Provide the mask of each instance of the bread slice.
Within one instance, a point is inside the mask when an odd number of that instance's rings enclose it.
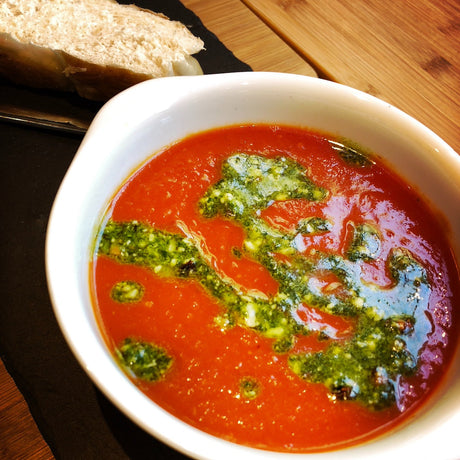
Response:
[[[113,0],[0,0],[0,75],[17,83],[37,87],[77,92],[85,98],[96,100],[106,100],[118,92],[136,83],[152,78],[176,75],[201,74],[201,67],[191,55],[203,50],[203,42],[179,22],[170,20],[164,15],[141,9],[133,5],[122,5]]]

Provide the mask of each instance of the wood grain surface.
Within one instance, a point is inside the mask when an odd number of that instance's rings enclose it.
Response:
[[[264,71],[285,72],[317,77],[316,71],[298,54],[279,37],[261,20],[239,0],[182,0],[183,4],[198,15],[207,29],[216,34],[221,42],[225,45],[241,60],[251,66],[254,71]]]
[[[48,446],[43,440],[41,434],[31,416],[27,405],[21,394],[17,389],[12,379],[6,370],[2,361],[0,359],[0,459],[7,460],[25,459],[42,460],[51,460],[53,456]]]
[[[398,107],[423,123],[450,144],[456,151],[460,153],[460,117],[459,112],[460,88],[460,2],[456,0],[407,0],[399,1],[363,0],[324,0],[318,1],[296,0],[241,0],[257,14],[281,37],[316,68],[320,75],[374,95]]]

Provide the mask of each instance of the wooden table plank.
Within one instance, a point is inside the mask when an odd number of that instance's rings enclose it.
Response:
[[[6,369],[2,361],[0,359],[0,458],[7,460],[19,459],[50,460],[54,458],[48,446],[44,441],[29,411],[27,404]]]
[[[214,0],[210,1],[200,0],[182,0],[183,4],[198,15],[207,29],[216,34],[221,42],[234,52],[235,56],[252,67],[256,71],[269,71],[293,73],[316,77],[317,73],[309,64],[280,38],[239,0]]]
[[[405,111],[429,127],[460,153],[460,119],[458,105],[460,98],[460,2],[456,0],[415,0],[395,1],[367,0],[323,0],[317,3],[304,0],[241,0],[248,6],[327,78],[353,87],[379,97]]]

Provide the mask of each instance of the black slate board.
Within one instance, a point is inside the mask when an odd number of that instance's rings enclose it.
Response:
[[[114,459],[184,459],[185,457],[152,437],[139,428],[118,411],[91,382],[74,358],[63,337],[53,314],[46,283],[44,260],[45,235],[50,210],[59,185],[79,146],[83,136],[0,122],[0,166],[2,174],[0,190],[1,197],[0,214],[0,264],[2,301],[0,305],[0,356],[26,400],[41,432],[57,459]],[[138,6],[160,12],[187,25],[193,33],[204,40],[206,49],[196,56],[206,74],[251,70],[249,66],[239,60],[209,31],[205,28],[197,16],[176,0],[135,0]],[[64,116],[68,115],[90,121],[101,105],[84,100],[75,95],[29,89],[15,86],[5,81],[0,81],[0,102],[37,109]]]

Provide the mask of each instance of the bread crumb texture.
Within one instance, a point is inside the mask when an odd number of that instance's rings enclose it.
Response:
[[[182,73],[179,69],[183,69],[190,60],[190,55],[199,52],[203,47],[203,41],[192,34],[182,23],[170,20],[163,15],[144,10],[132,5],[121,5],[112,0],[0,0],[0,33],[8,35],[22,44],[43,47],[59,53],[63,52],[79,60],[100,66],[122,68],[138,74],[143,74],[152,78]],[[199,73],[191,69],[190,73]]]

